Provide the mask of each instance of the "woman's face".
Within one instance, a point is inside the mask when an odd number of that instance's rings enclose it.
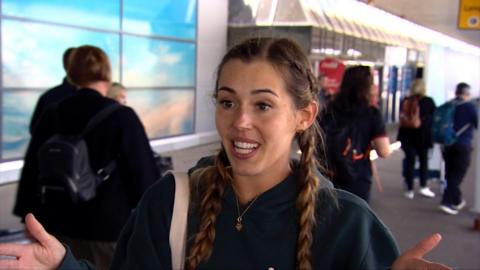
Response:
[[[218,83],[216,106],[216,125],[228,158],[232,166],[234,176],[246,176],[285,177],[290,170],[289,165],[292,140],[298,130],[307,128],[311,123],[310,118],[312,113],[304,112],[309,109],[297,110],[292,99],[285,88],[285,83],[280,74],[266,61],[259,60],[248,63],[235,59],[227,62],[221,71]]]

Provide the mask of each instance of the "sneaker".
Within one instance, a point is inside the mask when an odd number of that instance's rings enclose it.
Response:
[[[424,188],[420,188],[419,192],[422,196],[430,198],[434,198],[435,197],[435,193],[434,193],[427,187],[422,187]]]
[[[439,209],[443,212],[447,214],[453,215],[457,215],[459,213],[458,210],[457,210],[450,206],[442,204],[442,205],[439,206]]]
[[[410,191],[406,191],[404,194],[404,198],[405,197],[409,199],[413,199],[414,197],[414,193],[411,189]]]
[[[462,200],[459,204],[455,205],[452,205],[452,208],[458,211],[462,210],[466,205],[466,202],[463,198]]]

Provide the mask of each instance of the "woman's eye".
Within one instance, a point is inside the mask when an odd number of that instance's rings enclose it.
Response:
[[[228,109],[228,108],[232,108],[234,105],[233,101],[227,100],[220,100],[219,103],[222,107]]]
[[[266,103],[258,103],[257,106],[260,110],[265,111],[269,110],[271,107],[272,106]]]

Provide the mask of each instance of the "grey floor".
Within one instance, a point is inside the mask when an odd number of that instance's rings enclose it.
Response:
[[[415,194],[413,201],[403,198],[403,179],[401,175],[401,164],[404,154],[399,150],[387,159],[376,161],[384,190],[381,194],[373,188],[371,206],[377,214],[392,231],[395,236],[402,250],[411,247],[420,239],[430,234],[438,232],[442,234],[443,239],[439,245],[427,258],[444,263],[456,269],[480,269],[480,231],[473,231],[474,216],[470,209],[468,202],[473,203],[474,197],[473,191],[474,183],[474,169],[477,165],[472,162],[470,169],[461,187],[464,197],[467,202],[467,207],[456,216],[445,215],[437,209],[440,202],[440,195],[432,199],[425,198]],[[435,193],[440,194],[439,182],[431,181],[430,186]]]

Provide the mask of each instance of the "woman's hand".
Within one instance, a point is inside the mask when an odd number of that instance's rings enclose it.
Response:
[[[33,237],[36,242],[25,244],[14,244],[12,243],[0,244],[0,256],[9,256],[13,258],[0,258],[0,269],[44,269],[48,270],[53,269],[57,269],[65,256],[66,250],[64,246],[54,237],[46,232],[42,225],[38,222],[32,214],[27,214],[25,220],[27,232]]]
[[[416,270],[414,269],[423,270],[451,270],[451,268],[442,264],[437,263],[428,261],[422,258],[429,252],[438,245],[441,240],[441,234],[433,234],[423,240],[414,247],[408,250],[395,260],[392,266],[391,270]]]

